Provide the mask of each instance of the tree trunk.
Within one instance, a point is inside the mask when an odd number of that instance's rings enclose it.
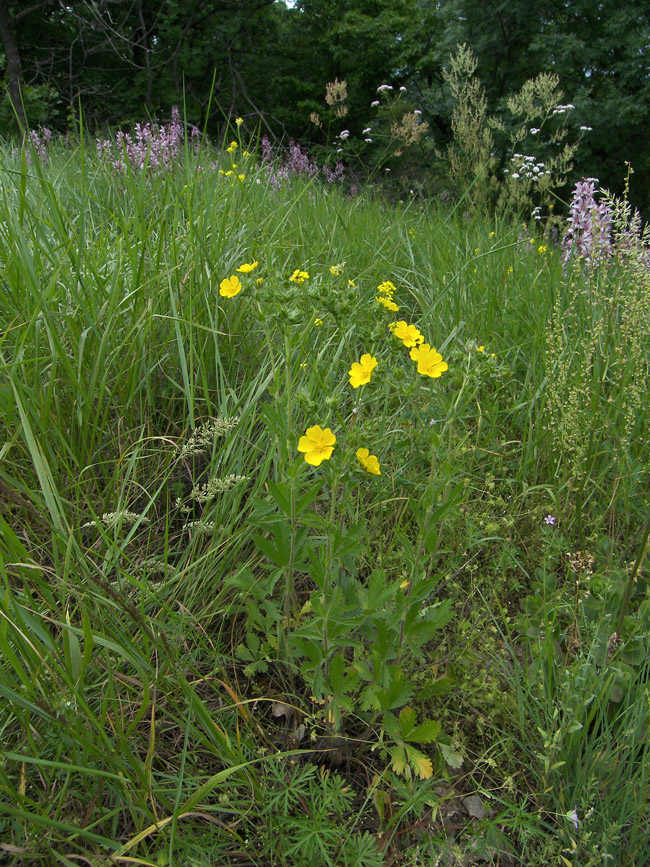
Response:
[[[20,83],[21,79],[21,69],[20,56],[16,42],[11,18],[9,12],[7,0],[0,0],[0,35],[4,43],[7,65],[7,72],[10,98],[14,109],[18,126],[21,133],[25,132],[27,128],[27,122],[21,97]]]

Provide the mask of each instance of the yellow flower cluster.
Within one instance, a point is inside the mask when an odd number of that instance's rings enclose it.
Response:
[[[219,295],[228,298],[233,298],[243,289],[242,284],[238,276],[235,274],[222,280],[219,289]],[[242,274],[247,274],[253,271],[259,265],[258,261],[250,263],[244,263],[235,270]]]
[[[344,270],[345,262],[336,264],[329,266],[329,271],[332,276],[341,276]]]
[[[359,448],[356,453],[357,458],[364,470],[370,474],[375,475],[381,475],[380,466],[378,459],[375,455],[371,455],[368,448]]]
[[[401,340],[408,349],[424,342],[424,337],[414,324],[409,324],[404,320],[391,323],[389,327],[394,336]]]
[[[307,428],[305,435],[301,436],[298,443],[298,451],[303,453],[306,463],[318,467],[322,462],[331,458],[336,442],[336,436],[329,427],[322,429],[320,424]],[[380,465],[377,457],[370,454],[369,448],[359,448],[356,453],[357,459],[366,472],[373,475],[381,475]]]
[[[379,295],[375,297],[375,301],[383,306],[388,310],[396,313],[399,309],[398,305],[393,301],[393,296],[397,289],[391,281],[383,281],[378,287]]]
[[[401,340],[406,347],[410,349],[410,358],[417,363],[417,372],[422,375],[437,378],[448,369],[447,363],[442,360],[442,356],[433,348],[429,344],[424,342],[424,337],[414,324],[409,324],[404,320],[389,324],[389,327],[394,336]]]
[[[425,341],[424,336],[415,325],[402,320],[390,323],[389,329],[410,351],[410,358],[416,363],[418,374],[432,378],[439,378],[449,367],[437,350]],[[307,429],[306,433],[299,438],[298,448],[309,465],[318,466],[324,461],[331,458],[337,438],[330,428],[322,429],[318,424]],[[364,353],[358,361],[353,362],[348,372],[350,385],[355,389],[369,383],[379,360],[370,353]],[[381,475],[380,465],[377,456],[371,455],[369,449],[362,447],[357,450],[356,457],[362,468],[371,475]],[[374,299],[389,309],[398,309],[392,299],[397,289],[391,281],[385,281],[378,286],[379,295]],[[300,284],[310,277],[307,272],[295,270],[289,279],[295,283]],[[339,276],[343,269],[343,264],[330,266],[330,273],[334,276]],[[484,346],[476,347],[479,352],[484,352]],[[320,320],[315,320],[314,324],[320,324]]]
[[[309,279],[309,274],[305,271],[300,270],[296,268],[293,273],[290,278],[289,277],[290,282],[294,282],[295,284],[300,285],[305,282],[305,280]]]

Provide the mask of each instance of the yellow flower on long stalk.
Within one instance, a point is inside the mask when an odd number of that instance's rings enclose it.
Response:
[[[442,355],[428,344],[423,344],[412,349],[410,355],[411,359],[417,362],[417,371],[419,374],[433,378],[439,378],[443,372],[448,370],[448,364],[442,360]]]
[[[362,355],[359,362],[353,362],[349,372],[350,384],[353,388],[357,388],[369,382],[373,371],[378,363],[377,359],[367,352],[366,354]]]
[[[219,293],[221,296],[231,298],[237,295],[242,290],[242,285],[239,279],[236,275],[232,275],[228,278],[223,279],[220,284]]]
[[[424,342],[424,337],[414,324],[407,324],[405,320],[401,320],[391,324],[389,327],[394,335],[403,342],[404,345],[408,348],[414,347]]]
[[[370,474],[377,475],[381,475],[380,465],[377,457],[370,454],[369,449],[365,448],[359,448],[356,453],[357,458],[364,470]]]
[[[258,266],[259,262],[257,261],[251,263],[245,263],[236,269],[237,272],[246,274],[251,272]]]
[[[300,437],[298,445],[298,450],[304,454],[305,461],[312,466],[318,466],[325,460],[330,459],[337,438],[329,427],[323,430],[318,424],[307,429],[305,435]]]

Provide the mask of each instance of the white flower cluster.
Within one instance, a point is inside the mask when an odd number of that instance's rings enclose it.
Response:
[[[214,530],[215,522],[211,521],[196,520],[188,522],[183,525],[183,530],[189,532],[194,532],[200,534],[209,534]]]
[[[206,483],[200,486],[195,486],[190,494],[190,498],[195,500],[201,504],[207,504],[219,493],[223,493],[228,491],[234,487],[239,482],[247,480],[248,477],[234,474],[231,474],[223,478],[213,477]]]
[[[527,178],[536,181],[542,177],[551,174],[550,170],[546,169],[544,162],[536,162],[535,156],[527,156],[517,153],[511,159],[511,169],[506,169],[505,173],[514,179]]]
[[[346,141],[349,138],[350,134],[349,130],[342,130],[337,137],[341,139],[342,141]]]
[[[101,523],[107,529],[120,524],[124,526],[129,526],[135,524],[139,519],[144,523],[151,523],[148,517],[126,510],[102,514]],[[83,528],[98,526],[96,521],[91,521],[82,525]]]
[[[579,127],[581,131],[592,131],[593,128],[589,126],[583,125]]]
[[[212,446],[214,439],[220,436],[224,436],[230,431],[234,429],[239,421],[238,417],[230,417],[211,419],[196,428],[185,444],[180,448],[179,458],[186,458],[192,455],[202,454],[207,448]]]
[[[575,109],[575,105],[569,103],[565,105],[559,105],[555,108],[553,112],[553,116],[565,114],[570,111]]]
[[[391,85],[383,84],[384,85],[380,85],[377,89],[378,94],[379,93],[393,90],[393,88]]]

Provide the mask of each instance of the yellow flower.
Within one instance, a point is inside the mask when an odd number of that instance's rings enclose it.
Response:
[[[236,124],[239,128],[243,122],[243,118],[239,117],[237,117],[235,121]]]
[[[442,372],[448,370],[448,364],[442,360],[442,356],[437,352],[435,348],[432,349],[429,344],[423,344],[410,350],[410,355],[411,359],[417,362],[417,372],[422,375],[437,378],[441,376]]]
[[[237,149],[238,145],[237,141],[232,141],[229,146],[226,150],[228,153],[232,153]]]
[[[298,445],[298,450],[304,454],[305,460],[309,465],[318,466],[325,460],[327,460],[331,457],[336,439],[336,437],[329,427],[323,430],[318,424],[307,429],[305,435],[300,437]]]
[[[260,286],[263,284],[264,278],[260,277],[258,277],[256,281],[258,286],[259,284]]]
[[[391,298],[397,289],[391,281],[385,281],[378,285],[378,291],[383,294],[387,295]]]
[[[356,285],[354,281],[349,279],[348,280],[348,287],[353,289],[356,288]]]
[[[343,273],[345,262],[329,266],[329,271],[332,276],[339,276]]]
[[[372,372],[378,363],[377,359],[368,353],[362,355],[359,362],[353,363],[349,372],[350,383],[353,388],[357,388],[369,382],[371,377]]]
[[[242,290],[242,285],[239,279],[236,275],[230,275],[232,276],[221,281],[220,286],[219,293],[221,296],[231,298],[237,295]]]
[[[398,321],[389,326],[393,334],[402,341],[407,348],[414,347],[424,342],[424,337],[414,324],[408,324],[403,320]]]
[[[245,174],[240,174],[237,176],[239,181],[244,181],[245,179]]]
[[[250,157],[251,155],[251,153],[245,150],[244,150],[242,154],[245,157]]]
[[[484,352],[484,345],[482,345],[477,347],[477,351],[478,351],[482,353]]]
[[[315,318],[313,324],[316,328],[317,327],[321,326],[323,324],[323,320],[320,318]]]
[[[244,274],[252,272],[258,265],[260,262],[256,261],[252,263],[245,263],[236,269],[240,273],[244,273]]]
[[[357,458],[366,472],[375,475],[381,475],[380,466],[379,462],[376,456],[370,454],[368,448],[359,448],[356,453]]]
[[[488,236],[490,238],[495,237],[495,232],[493,231],[491,231]]]
[[[547,246],[545,245],[539,245],[538,248],[538,252],[540,255],[546,253],[547,251]]]
[[[389,297],[380,296],[376,296],[374,300],[383,306],[388,310],[395,312],[399,311],[399,306]]]
[[[289,280],[299,285],[303,283],[307,279],[309,279],[309,275],[307,272],[296,269],[291,276]]]

